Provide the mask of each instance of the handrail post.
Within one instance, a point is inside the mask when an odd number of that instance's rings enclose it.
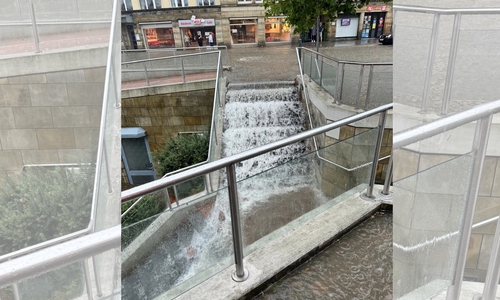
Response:
[[[432,77],[432,71],[434,64],[435,56],[439,25],[440,14],[435,12],[434,17],[433,24],[430,42],[425,80],[424,83],[424,90],[422,100],[422,104],[420,113],[427,113],[428,102],[430,95],[430,89]]]
[[[493,116],[494,115],[490,115],[478,120],[477,120],[473,144],[474,160],[472,168],[471,180],[462,225],[462,231],[459,244],[456,267],[454,277],[452,283],[448,288],[446,300],[454,300],[459,299],[461,287],[466,261],[466,257],[468,249],[470,237],[472,230],[473,220],[476,203],[479,190],[480,179],[482,172],[488,141],[490,128]]]
[[[341,100],[343,85],[344,73],[345,63],[338,63],[338,69],[340,73],[340,77],[339,75],[338,78],[337,98],[336,102],[339,104],[343,103],[342,102]]]
[[[391,150],[391,155],[389,160],[388,167],[385,180],[383,189],[381,192],[382,195],[388,195],[390,194],[389,189],[391,180],[392,182],[393,170],[393,153]]]
[[[34,6],[32,2],[32,0],[29,1],[31,19],[32,21],[32,25],[34,40],[36,49],[35,53],[40,53],[39,38],[37,28],[35,13]]]
[[[374,65],[370,65],[369,76],[367,90],[367,96],[366,94],[364,109],[367,110],[368,108],[370,97],[372,85],[373,77],[373,71]]]
[[[313,81],[312,80],[312,54],[310,57],[310,63],[309,82]]]
[[[243,243],[242,238],[238,196],[237,191],[235,164],[231,164],[226,167],[227,173],[228,185],[231,219],[232,231],[234,254],[236,270],[232,275],[232,279],[237,282],[241,282],[246,280],[248,278],[249,274],[248,270],[244,268],[243,261]]]
[[[94,273],[95,281],[97,296],[100,297],[103,295],[102,290],[102,288],[99,273],[97,266],[96,258],[93,256],[89,258],[92,262],[93,269]]]
[[[489,262],[484,288],[482,296],[475,299],[480,300],[493,300],[495,299],[498,286],[498,283],[500,279],[500,218],[497,222],[497,226],[492,249]]]
[[[461,13],[457,13],[455,16],[452,35],[449,58],[448,63],[443,97],[442,101],[442,105],[441,114],[445,115],[447,114],[448,106],[450,99],[451,93],[451,89],[455,67],[460,30],[461,18]]]
[[[186,76],[184,66],[184,61],[182,57],[181,59],[181,65],[182,73],[183,83],[187,82],[186,81]]]
[[[147,86],[150,86],[150,83],[148,73],[146,64],[144,64],[145,75],[146,77]]]
[[[362,82],[363,82],[364,68],[366,66],[362,65],[361,64],[361,68],[359,76],[358,85],[358,90],[357,94],[356,101],[355,109],[359,109],[360,100],[361,96]]]
[[[376,145],[373,162],[372,163],[372,167],[369,184],[366,192],[364,195],[365,198],[374,199],[373,192],[377,168],[383,137],[385,126],[387,111],[384,111],[380,113],[378,126],[379,128]]]
[[[322,88],[322,84],[323,70],[324,59],[325,58],[321,57],[321,64],[319,78],[319,90],[323,89]]]
[[[170,197],[169,195],[168,188],[165,188],[163,193],[166,199],[165,200],[167,204],[169,211],[172,211],[172,205],[170,201]]]
[[[19,291],[18,285],[19,284],[15,283],[11,286],[13,286],[13,290],[14,298],[16,300],[21,300],[20,294]]]
[[[85,283],[87,294],[87,296],[89,300],[93,300],[94,299],[93,295],[92,286],[90,280],[90,272],[87,259],[86,259],[82,261],[84,270]]]

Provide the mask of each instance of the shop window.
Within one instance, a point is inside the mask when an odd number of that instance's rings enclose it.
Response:
[[[269,18],[265,20],[265,38],[266,42],[287,42],[291,40],[290,29],[289,24],[285,23],[282,18]]]
[[[175,42],[172,28],[163,28],[144,28],[144,33],[146,38],[148,49],[161,48],[171,48],[175,47]]]
[[[139,0],[141,10],[149,10],[154,9],[161,8],[161,0]]]
[[[197,0],[197,5],[200,6],[211,6],[215,5],[215,0]]]
[[[171,0],[171,6],[174,7],[188,7],[189,5],[188,0]]]
[[[234,19],[230,21],[230,28],[232,40],[232,44],[252,43],[256,43],[256,31],[257,19]]]
[[[263,0],[238,0],[238,4],[258,4],[263,3]]]
[[[133,8],[131,0],[122,0],[122,5],[121,10],[124,11],[129,11],[133,10]]]

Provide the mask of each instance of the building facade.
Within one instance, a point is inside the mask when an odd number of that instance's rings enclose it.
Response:
[[[284,22],[284,16],[265,18],[265,9],[261,5],[263,0],[122,0],[122,49],[149,49],[209,46],[212,39],[214,45],[224,45],[228,47],[257,46],[265,46],[296,43],[299,41],[299,34],[293,34],[293,28],[288,24]],[[375,38],[392,30],[392,4],[386,4],[382,2],[376,2],[360,9],[353,15],[341,15],[333,22],[322,16],[326,31],[324,35],[325,39],[348,38]],[[302,37],[304,41],[310,40],[310,33],[304,33]]]

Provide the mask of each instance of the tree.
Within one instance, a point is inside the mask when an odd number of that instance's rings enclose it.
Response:
[[[294,26],[294,33],[307,32],[317,22],[317,18],[322,15],[326,15],[331,20],[335,20],[335,19],[339,13],[348,14],[354,14],[357,8],[361,8],[373,1],[367,0],[305,0],[263,0],[262,6],[264,6],[266,10],[265,16],[268,17],[282,15],[286,16],[285,21]],[[381,0],[386,3],[392,0]]]

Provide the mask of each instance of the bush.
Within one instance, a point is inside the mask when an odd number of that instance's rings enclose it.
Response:
[[[200,134],[183,134],[169,140],[167,142],[163,148],[153,153],[153,157],[158,163],[158,170],[162,176],[167,173],[193,165],[204,161],[207,159],[209,144],[209,136],[208,132]]]
[[[71,233],[86,228],[90,219],[95,166],[81,165],[77,172],[64,168],[49,169],[42,167],[33,167],[26,170],[22,173],[17,184],[9,180],[0,192],[0,255],[5,254]],[[22,299],[69,299],[77,297],[83,293],[83,275],[81,263],[76,263],[57,270],[51,271],[36,277],[24,280],[18,285]],[[4,298],[8,299],[13,296],[11,288],[0,289],[0,295]]]

